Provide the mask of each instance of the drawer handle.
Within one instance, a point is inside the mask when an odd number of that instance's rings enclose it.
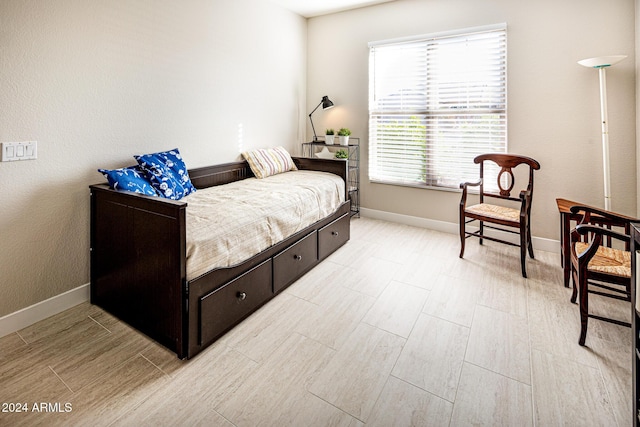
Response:
[[[297,261],[301,261],[302,260],[302,256],[300,255],[294,255],[294,259]]]
[[[337,231],[333,231],[332,230],[331,235],[337,237],[339,234],[339,232]]]
[[[238,292],[236,296],[237,296],[237,299],[241,301],[245,300],[247,295],[246,294],[245,292]]]

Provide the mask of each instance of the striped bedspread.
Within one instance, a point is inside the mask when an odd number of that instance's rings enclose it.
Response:
[[[186,211],[186,258],[187,280],[192,280],[213,269],[232,266],[240,263],[334,212],[345,199],[344,181],[335,174],[312,171],[292,171],[261,179],[251,178],[223,185],[200,190],[182,199],[188,203]]]

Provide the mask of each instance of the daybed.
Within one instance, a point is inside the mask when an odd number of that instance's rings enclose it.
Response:
[[[195,222],[187,214],[190,199],[207,188],[252,179],[259,182],[246,161],[193,169],[188,171],[192,183],[198,191],[179,201],[111,189],[107,184],[91,185],[91,301],[175,352],[179,358],[189,358],[201,351],[345,243],[350,238],[350,222],[346,162],[322,159],[292,158],[299,171],[315,170],[339,176],[344,183],[343,197],[337,208],[322,218],[245,259],[239,261],[234,258],[234,244],[229,247],[229,256],[204,256],[218,260],[203,272],[201,267],[189,270],[192,252],[190,239],[200,234],[198,230],[188,230]],[[237,232],[237,242],[252,236],[252,232]]]

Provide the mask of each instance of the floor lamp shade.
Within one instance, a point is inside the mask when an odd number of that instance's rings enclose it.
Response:
[[[611,210],[610,181],[609,139],[608,130],[607,91],[606,93],[606,68],[614,65],[626,58],[626,55],[613,55],[611,56],[606,56],[590,58],[578,61],[579,64],[589,68],[599,69],[600,98],[602,140],[604,187],[604,206],[605,210]]]

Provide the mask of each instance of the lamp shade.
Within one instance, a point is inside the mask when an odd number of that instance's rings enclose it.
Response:
[[[322,106],[323,110],[325,110],[333,107],[334,105],[334,103],[327,97],[329,96],[323,96],[322,101]]]
[[[623,60],[628,56],[626,55],[612,55],[608,56],[605,56],[590,58],[578,61],[578,64],[591,68],[603,68],[608,67],[614,65]]]

